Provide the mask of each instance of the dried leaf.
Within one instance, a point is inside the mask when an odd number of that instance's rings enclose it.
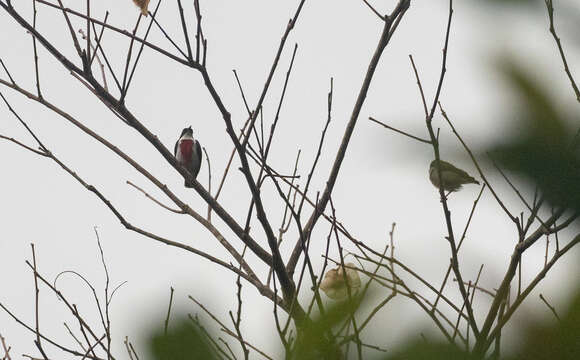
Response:
[[[146,16],[147,18],[148,14],[148,7],[150,0],[133,0],[133,1],[141,10],[142,15]]]
[[[324,277],[320,287],[328,297],[334,300],[340,300],[346,298],[348,294],[343,268],[340,264],[337,268],[328,270]],[[345,264],[346,276],[351,293],[355,293],[360,288],[361,284],[360,278],[357,271],[353,269],[356,266],[352,263]]]

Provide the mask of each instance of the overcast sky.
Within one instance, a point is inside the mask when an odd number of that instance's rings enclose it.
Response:
[[[98,227],[113,287],[126,280],[111,304],[115,354],[123,359],[122,340],[128,335],[145,357],[145,330],[163,323],[170,286],[175,288],[175,314],[201,312],[186,296],[199,298],[223,321],[229,323],[227,312],[236,308],[234,275],[206,260],[127,231],[101,201],[52,162],[0,140],[0,301],[29,324],[34,324],[34,279],[24,261],[31,258],[30,243],[35,243],[39,271],[49,279],[68,269],[82,273],[99,291],[105,284],[93,227]],[[391,223],[396,222],[396,255],[434,284],[441,283],[450,258],[438,191],[429,183],[427,170],[432,157],[432,147],[405,138],[367,121],[370,116],[422,137],[427,137],[419,94],[408,56],[413,54],[429,102],[433,97],[439,75],[448,9],[447,0],[413,1],[381,60],[355,130],[333,196],[338,216],[353,235],[378,251],[384,246]],[[307,0],[296,27],[290,36],[263,110],[268,130],[274,115],[294,44],[299,45],[269,162],[282,173],[291,173],[298,148],[302,150],[299,171],[304,186],[326,118],[326,100],[331,77],[335,79],[332,118],[310,195],[322,191],[383,25],[362,1]],[[477,151],[515,130],[514,96],[496,68],[497,58],[512,56],[552,93],[565,112],[576,104],[548,28],[547,15],[541,5],[534,10],[515,7],[498,9],[459,0],[455,2],[446,77],[440,101],[465,140]],[[88,182],[99,188],[132,224],[231,261],[228,255],[207,230],[187,217],[167,212],[126,184],[127,179],[167,202],[163,195],[120,158],[52,112],[3,86],[0,90],[50,150]],[[238,129],[247,116],[231,69],[237,69],[251,107],[255,106],[288,20],[294,13],[299,1],[211,1],[201,1],[205,33],[209,44],[207,59],[209,72]],[[211,158],[214,193],[232,148],[225,125],[198,74],[146,48],[126,100],[128,108],[170,149],[183,128],[190,125]],[[183,180],[137,132],[123,124],[47,52],[39,46],[40,84],[45,97],[135,158],[203,215],[207,207],[194,191],[183,188]],[[460,254],[461,268],[466,280],[474,279],[481,264],[485,264],[480,284],[487,288],[497,288],[517,239],[515,229],[486,190]],[[5,11],[0,11],[0,55],[18,84],[34,93],[35,86],[32,39]],[[418,328],[435,328],[415,304],[401,298],[382,311],[376,321],[391,330],[379,333],[367,330],[368,341],[389,349]],[[249,340],[275,356],[280,348],[272,318],[272,304],[249,285],[244,286],[243,330]],[[558,309],[564,309],[572,275],[579,270],[570,257],[560,260],[515,319],[516,324],[531,311],[538,317],[550,316],[537,297],[543,292]],[[580,40],[574,20],[580,12],[577,0],[556,1],[556,22],[573,71],[580,75]],[[61,322],[77,327],[73,318],[48,289],[41,288],[40,328],[54,339],[75,346]],[[37,29],[70,58],[79,63],[63,18],[57,10],[38,3]],[[109,24],[132,30],[139,12],[130,0],[92,1],[91,15],[101,19],[109,9]],[[231,172],[219,201],[243,224],[251,196],[239,171]],[[63,275],[57,285],[98,328],[98,315],[89,289],[73,276]],[[32,335],[0,311],[0,332],[13,348],[12,355],[37,354]],[[433,124],[441,129],[441,155],[474,175],[476,170],[438,112]],[[479,188],[472,184],[449,198],[456,232],[462,230]],[[117,72],[121,73],[129,40],[106,30],[102,42]],[[0,107],[0,134],[34,145],[33,140],[2,103]],[[164,1],[157,18],[181,44],[182,35],[175,1]],[[514,214],[526,209],[498,174],[486,167],[492,183]],[[523,279],[530,280],[544,261],[544,242],[525,253]],[[321,221],[312,238],[311,256],[316,270],[320,271],[328,226]],[[280,227],[282,203],[270,187],[263,194],[273,228]],[[281,251],[287,260],[297,235],[293,226]],[[159,30],[153,28],[150,41],[174,52]],[[29,20],[32,16],[30,1],[11,1]],[[214,214],[214,222],[240,250],[240,243]],[[264,247],[268,246],[258,223],[254,221],[254,237]],[[383,12],[389,12],[397,1],[372,1]],[[190,27],[194,27],[192,1],[184,1]],[[490,302],[478,293],[477,309],[483,314]],[[261,279],[267,275],[262,262],[250,257]],[[207,185],[208,167],[204,161],[198,180]],[[65,5],[84,11],[84,2],[64,1]],[[523,193],[532,198],[531,186],[520,181]],[[448,289],[450,298],[460,299],[453,283]],[[49,357],[64,358],[46,346]],[[516,328],[511,327],[511,341],[517,343]],[[73,21],[75,29],[84,28],[84,22]],[[331,248],[331,257],[339,256],[335,247]],[[306,286],[302,298],[310,297]]]

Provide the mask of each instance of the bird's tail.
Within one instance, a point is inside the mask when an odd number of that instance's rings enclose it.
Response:
[[[193,188],[193,184],[188,182],[187,179],[184,183],[184,186],[187,188]]]

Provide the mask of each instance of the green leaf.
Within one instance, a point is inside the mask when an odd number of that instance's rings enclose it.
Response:
[[[567,313],[561,316],[561,320],[555,320],[555,325],[547,325],[543,323],[533,324],[524,329],[524,333],[525,343],[522,348],[513,359],[516,360],[524,359],[535,360],[549,360],[553,359],[564,360],[575,360],[580,359],[580,292],[573,300],[571,305]]]
[[[198,325],[186,318],[183,318],[177,321],[177,325],[171,327],[166,335],[161,327],[150,337],[150,344],[151,352],[154,356],[154,359],[163,360],[197,360],[195,359],[206,360],[217,359],[214,352],[210,346],[206,336]]]
[[[538,185],[547,199],[554,205],[580,209],[580,156],[575,135],[577,130],[569,128],[566,119],[558,112],[554,102],[540,85],[533,81],[531,76],[523,72],[521,68],[510,62],[504,62],[501,67],[506,77],[520,98],[519,108],[525,109],[517,116],[520,120],[520,133],[511,137],[507,143],[493,146],[489,151],[492,157],[497,160],[508,169],[519,173],[527,177]]]
[[[422,341],[411,343],[405,346],[400,350],[396,351],[396,354],[383,358],[385,360],[465,360],[472,359],[471,355],[452,345],[439,343],[429,343]]]
[[[362,300],[362,296],[353,294],[351,300],[346,300],[341,302],[337,302],[334,306],[327,308],[324,315],[303,325],[299,332],[291,357],[293,359],[307,360],[330,359],[339,359],[343,358],[340,348],[337,343],[337,338],[332,335],[332,328],[346,319],[359,308]]]

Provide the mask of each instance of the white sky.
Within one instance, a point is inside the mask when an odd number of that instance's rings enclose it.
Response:
[[[29,324],[34,324],[33,276],[23,261],[31,259],[30,242],[35,242],[40,273],[52,280],[62,270],[76,270],[102,290],[104,278],[92,227],[98,227],[113,285],[127,281],[115,296],[111,309],[115,354],[123,359],[122,341],[127,334],[145,358],[143,330],[163,324],[170,286],[176,288],[174,314],[201,311],[186,298],[189,294],[201,300],[226,323],[230,324],[227,312],[236,308],[234,277],[229,272],[181,250],[162,245],[124,229],[104,205],[55,164],[1,140],[0,145],[0,301]],[[391,222],[396,222],[396,255],[434,284],[440,284],[450,257],[438,194],[427,178],[432,149],[368,122],[368,115],[419,136],[427,137],[421,103],[408,55],[414,55],[428,100],[432,99],[440,70],[448,1],[414,1],[380,62],[348,150],[333,196],[339,217],[353,235],[379,251],[384,245]],[[299,172],[304,186],[326,116],[326,100],[330,77],[334,77],[333,117],[312,186],[311,196],[323,188],[382,26],[361,1],[307,1],[296,27],[290,36],[263,110],[267,125],[272,121],[294,43],[299,46],[269,163],[281,172],[291,173],[298,148],[302,150]],[[550,90],[565,110],[576,104],[550,34],[544,9],[533,11],[517,8],[498,10],[468,2],[455,2],[446,77],[441,102],[463,137],[478,150],[515,128],[510,111],[514,98],[493,64],[496,57],[508,54],[520,60]],[[0,90],[51,151],[86,180],[101,190],[133,224],[231,261],[211,234],[190,219],[161,209],[125,183],[128,179],[168,203],[159,192],[121,159],[53,113],[2,86]],[[245,111],[231,69],[237,69],[251,106],[256,103],[288,19],[292,16],[299,1],[211,1],[201,1],[205,34],[209,40],[208,67],[216,87],[232,115],[236,129],[242,127]],[[127,98],[127,107],[171,149],[182,128],[190,125],[211,156],[214,192],[232,148],[222,120],[199,74],[146,49]],[[45,97],[135,158],[202,214],[207,208],[196,193],[183,188],[183,180],[139,134],[123,124],[43,49],[39,47],[41,88]],[[517,234],[486,190],[461,252],[461,268],[466,280],[474,279],[482,262],[485,266],[480,285],[496,288],[506,268]],[[31,37],[4,12],[0,11],[0,55],[20,86],[35,92]],[[400,298],[381,312],[376,324],[388,324],[389,331],[366,330],[369,341],[391,350],[407,334],[434,327],[414,303]],[[280,347],[272,320],[272,304],[249,285],[244,287],[243,330],[249,340],[276,357]],[[561,312],[576,269],[570,256],[561,261],[528,300],[529,307],[513,320],[519,324],[529,311],[548,319],[549,313],[537,297],[541,291]],[[47,288],[41,288],[41,330],[54,339],[75,346],[62,324],[63,320],[76,329],[74,319]],[[573,71],[579,74],[580,42],[572,21],[580,12],[577,1],[556,1],[556,23]],[[78,64],[62,14],[39,3],[37,28]],[[231,173],[219,201],[243,224],[251,196],[238,170]],[[130,0],[92,1],[92,14],[100,19],[110,10],[109,24],[132,30],[138,12]],[[37,354],[32,335],[0,311],[0,332],[13,348],[12,355]],[[97,313],[89,290],[72,276],[63,276],[57,285],[98,328]],[[434,122],[441,130],[442,155],[474,175],[475,169],[438,113]],[[456,232],[461,232],[479,188],[470,185],[449,199]],[[128,40],[107,31],[102,41],[117,72],[122,72]],[[0,134],[35,144],[2,103],[0,107]],[[182,35],[175,1],[165,1],[157,18],[181,44]],[[487,169],[494,185],[514,214],[526,209],[494,170]],[[532,279],[544,257],[544,242],[525,253],[523,278]],[[311,254],[316,270],[320,270],[328,225],[321,220],[313,238]],[[279,228],[282,204],[270,186],[263,194],[273,228]],[[286,260],[297,236],[293,226],[281,251]],[[171,51],[171,46],[155,28],[149,39]],[[30,21],[31,2],[12,1]],[[477,309],[481,319],[490,302],[478,293]],[[266,277],[265,267],[254,257],[249,257],[261,279]],[[239,250],[241,246],[214,214],[213,219]],[[255,221],[253,236],[266,249],[268,244]],[[382,12],[390,11],[396,1],[373,1]],[[194,27],[192,2],[185,0],[186,13]],[[208,172],[205,161],[198,178],[206,185]],[[460,299],[454,285],[447,287],[450,298]],[[54,349],[45,344],[49,356],[57,357]],[[65,5],[77,8],[76,2],[65,0]],[[521,183],[530,199],[530,187]],[[331,248],[332,257],[337,258],[336,246]],[[511,341],[518,341],[511,326]],[[75,29],[85,26],[78,20]]]

